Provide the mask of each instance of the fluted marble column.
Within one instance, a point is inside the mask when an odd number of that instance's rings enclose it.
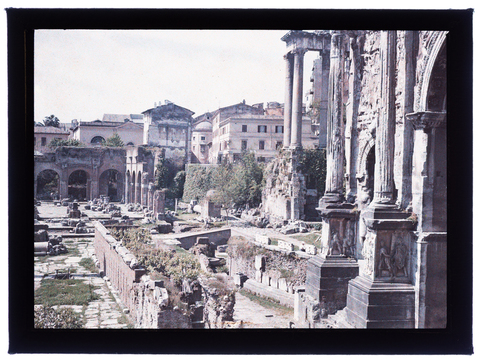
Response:
[[[380,44],[381,74],[381,105],[376,132],[375,159],[375,180],[373,206],[391,205],[395,203],[394,196],[394,172],[395,118],[395,81],[396,59],[396,31],[385,31],[381,33]]]
[[[302,148],[302,119],[303,97],[303,69],[305,49],[302,48],[298,48],[293,51],[294,57],[293,91],[292,100],[292,116],[291,139],[290,147],[294,148]]]
[[[283,147],[287,149],[290,145],[291,135],[292,111],[292,103],[293,81],[293,57],[291,53],[287,53],[284,57],[286,65],[286,76],[285,93],[284,116],[284,134]]]
[[[343,120],[343,87],[344,65],[344,45],[345,37],[343,33],[339,32],[333,32],[331,40],[330,63],[329,92],[329,100],[327,116],[327,168],[325,196],[335,202],[340,202],[344,200],[343,189],[344,165],[344,156],[345,152],[344,147],[345,140],[344,139],[345,128]]]

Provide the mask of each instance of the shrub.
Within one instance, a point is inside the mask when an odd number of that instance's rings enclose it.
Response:
[[[83,322],[79,316],[69,308],[60,308],[57,310],[49,306],[43,306],[40,308],[36,308],[34,314],[34,328],[57,329],[76,329],[83,328],[84,326]]]

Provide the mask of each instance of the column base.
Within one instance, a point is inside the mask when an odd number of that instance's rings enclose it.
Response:
[[[345,256],[335,255],[330,256],[324,255],[320,255],[309,259],[307,265],[305,290],[308,295],[320,302],[324,301],[326,312],[332,314],[341,309],[345,308],[347,301],[348,282],[359,274],[359,267],[355,260]]]
[[[346,312],[348,322],[357,328],[415,328],[415,292],[414,288],[411,284],[403,283],[404,284],[396,283],[374,282],[362,276],[359,276],[348,283],[348,290]]]

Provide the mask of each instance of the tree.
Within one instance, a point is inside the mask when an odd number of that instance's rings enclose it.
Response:
[[[43,125],[47,127],[48,126],[59,128],[60,124],[60,122],[58,118],[54,115],[49,115],[51,116],[46,116],[43,121]]]
[[[54,139],[49,143],[48,147],[51,149],[55,149],[62,146],[75,147],[82,147],[83,145],[79,140],[73,139],[66,139],[68,140],[62,139]]]
[[[312,189],[316,189],[318,196],[322,196],[325,190],[326,174],[326,149],[318,149],[304,149],[299,161],[299,166],[300,170],[306,177],[307,188]]]
[[[119,133],[113,133],[115,134],[108,138],[107,138],[105,142],[104,141],[103,146],[110,147],[123,147],[124,145],[124,143],[118,134]]]

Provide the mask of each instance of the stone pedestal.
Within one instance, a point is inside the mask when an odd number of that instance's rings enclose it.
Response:
[[[415,328],[415,310],[414,306],[415,298],[415,292],[413,286],[407,283],[392,283],[377,281],[372,281],[364,276],[360,276],[349,282],[348,289],[346,314],[347,313],[348,322],[358,328]]]
[[[355,260],[341,255],[321,255],[310,258],[307,264],[306,288],[306,293],[317,301],[324,301],[325,305],[326,313],[333,314],[337,311],[345,308],[347,301],[347,290],[349,281],[357,276],[359,268]]]
[[[361,215],[367,229],[361,252],[363,260],[360,267],[360,275],[349,282],[346,309],[348,322],[358,328],[415,328],[415,290],[411,282],[412,278],[412,264],[411,260],[412,248],[412,231],[415,226],[415,221],[409,218],[410,214],[399,209],[394,205],[386,205],[380,206],[373,204]]]

